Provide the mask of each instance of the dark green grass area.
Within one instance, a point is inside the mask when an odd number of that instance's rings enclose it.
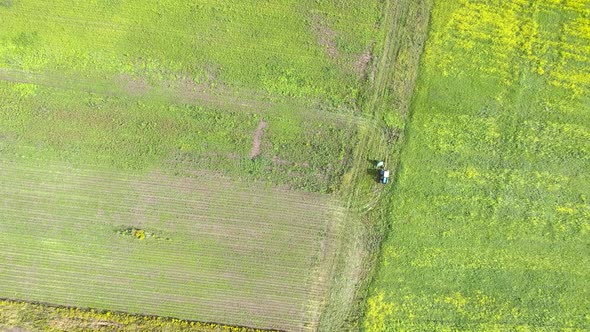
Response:
[[[533,41],[532,56],[512,44],[508,38],[526,38],[517,33],[502,30],[509,21],[493,21],[493,17],[517,17],[516,25],[525,26],[528,19],[543,24],[548,20],[560,27],[559,34],[573,38],[556,17],[569,24],[582,16],[583,9],[556,8],[540,3],[530,7],[520,5],[516,2],[470,1],[461,5],[437,3],[433,12],[433,23],[414,103],[414,111],[397,181],[390,197],[391,231],[384,245],[381,264],[367,307],[364,328],[369,331],[429,330],[518,331],[589,330],[590,228],[590,103],[586,82],[559,76],[559,72],[575,74],[576,67],[565,58],[558,64],[552,62],[552,53],[542,53],[536,48],[554,37],[541,32]],[[469,21],[471,14],[481,23],[455,30],[462,20]],[[472,31],[489,33],[489,38],[473,37]],[[540,71],[533,58],[538,59],[548,71]],[[586,45],[589,40],[578,37],[578,45]],[[557,46],[562,52],[570,47],[565,43]],[[495,67],[501,61],[506,67]]]
[[[57,160],[75,165],[91,165],[121,169],[144,171],[155,168],[164,168],[186,175],[197,169],[211,169],[253,180],[266,180],[273,183],[311,191],[327,192],[337,189],[340,177],[350,162],[346,159],[352,147],[347,144],[355,140],[355,123],[332,121],[307,110],[304,115],[293,112],[289,105],[275,105],[265,112],[257,113],[227,110],[169,102],[155,97],[139,99],[126,97],[116,97],[12,83],[0,83],[3,100],[0,112],[1,139],[0,148],[5,158],[19,158],[33,162]],[[260,155],[252,160],[251,153],[255,132],[261,120],[268,124],[261,136]],[[25,95],[20,87],[35,89],[35,95]],[[306,121],[314,117],[318,121]]]

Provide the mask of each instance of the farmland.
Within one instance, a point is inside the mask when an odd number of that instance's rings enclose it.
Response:
[[[73,318],[48,307],[46,317],[59,317],[38,326],[16,318],[18,312],[29,318],[39,314],[39,307],[22,307],[16,302],[5,302],[0,326],[20,326],[34,331],[73,325],[91,315],[83,309],[161,316],[248,327],[300,331],[341,326],[356,298],[350,295],[337,304],[329,299],[334,292],[354,294],[355,281],[334,286],[335,266],[346,270],[348,225],[359,223],[347,211],[346,193],[355,181],[344,179],[359,161],[355,148],[365,133],[378,128],[372,116],[360,107],[371,93],[372,58],[379,56],[388,27],[383,21],[384,5],[379,1],[281,1],[265,3],[257,1],[161,1],[148,5],[140,1],[0,1],[0,41],[0,269],[0,298],[83,308]],[[330,314],[324,316],[330,300]],[[115,318],[105,324],[119,324]]]
[[[588,307],[590,206],[588,199],[590,184],[590,71],[590,3],[586,1],[434,1],[429,36],[423,58],[397,180],[390,196],[382,198],[389,208],[389,235],[383,246],[380,266],[371,288],[363,324],[366,331],[466,330],[471,331],[521,331],[590,330]]]
[[[12,297],[103,309],[122,310],[250,326],[295,329],[313,320],[313,300],[325,286],[315,284],[314,266],[318,272],[322,267],[320,247],[324,241],[324,254],[330,258],[330,233],[339,212],[327,199],[314,195],[253,189],[225,179],[204,174],[192,180],[180,179],[156,173],[143,176],[68,168],[55,165],[50,169],[41,170],[12,163],[3,163],[0,169],[3,180],[2,192],[3,202],[2,212],[4,220],[20,220],[2,224],[2,284]],[[142,230],[146,238],[140,239],[128,231],[129,227]]]
[[[116,0],[74,1],[0,0],[0,219],[0,329],[15,327],[33,331],[107,329],[127,330],[244,331],[271,329],[290,331],[517,330],[590,330],[588,311],[590,189],[590,3],[586,0],[398,0],[162,1]],[[389,186],[376,185],[374,164],[383,159],[394,175]]]

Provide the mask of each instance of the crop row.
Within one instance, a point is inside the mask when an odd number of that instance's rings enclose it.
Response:
[[[162,314],[175,311],[180,315],[194,318],[199,317],[203,318],[206,314],[215,315],[219,311],[230,315],[234,314],[238,316],[239,312],[234,307],[230,307],[229,303],[241,304],[243,310],[253,310],[258,307],[266,308],[257,317],[280,319],[284,314],[291,315],[311,294],[302,294],[289,297],[290,290],[280,288],[262,289],[254,289],[252,293],[236,292],[230,289],[213,291],[205,285],[194,287],[201,281],[184,282],[181,287],[171,288],[162,287],[161,283],[137,280],[138,284],[134,282],[117,285],[111,284],[114,280],[107,275],[90,275],[78,273],[68,274],[59,274],[60,280],[54,281],[55,271],[49,270],[45,273],[32,273],[30,268],[25,268],[20,275],[18,269],[12,274],[8,274],[6,278],[2,278],[4,287],[11,295],[24,298],[79,305],[83,304],[95,306],[112,306],[122,310],[149,310],[153,313]],[[235,286],[244,287],[246,286],[237,282]],[[225,311],[221,303],[226,303]],[[121,299],[121,292],[126,295]],[[210,287],[216,286],[211,283]]]
[[[71,286],[56,284],[46,285],[44,286],[51,289],[52,293],[42,292],[49,295],[40,295],[39,291],[35,291],[38,285],[42,285],[42,279],[33,279],[27,282],[8,280],[2,280],[8,289],[24,289],[16,294],[30,300],[52,303],[58,302],[65,305],[85,307],[94,307],[100,309],[120,310],[137,314],[165,316],[181,316],[188,319],[195,319],[205,321],[219,320],[223,319],[225,323],[232,324],[252,325],[247,322],[256,322],[259,327],[266,321],[266,327],[289,328],[300,325],[303,312],[294,313],[291,309],[285,311],[285,305],[289,306],[289,299],[280,304],[267,303],[262,298],[258,304],[247,304],[246,298],[236,298],[233,302],[220,300],[226,298],[230,299],[232,295],[220,293],[214,301],[201,301],[195,297],[188,297],[183,299],[177,295],[172,295],[157,293],[150,297],[135,295],[145,293],[143,290],[115,289],[101,289],[106,292],[116,292],[117,296],[108,297],[102,295],[94,288],[91,293],[81,294],[79,290],[73,300]],[[88,278],[86,280],[72,286],[89,289]],[[61,289],[61,293],[55,291]]]
[[[149,191],[157,192],[166,187],[171,192],[176,191],[180,194],[207,192],[223,193],[225,197],[234,197],[236,192],[243,192],[246,197],[251,197],[253,201],[263,202],[269,198],[291,204],[298,204],[305,207],[326,208],[327,204],[322,202],[331,199],[326,195],[312,194],[274,188],[256,187],[227,177],[221,174],[209,173],[205,171],[198,173],[195,178],[186,178],[154,173],[141,176],[109,170],[72,168],[71,167],[43,169],[33,166],[27,166],[21,163],[3,161],[0,169],[2,173],[2,168],[6,169],[5,173],[10,172],[16,172],[22,175],[24,183],[33,182],[41,185],[45,182],[54,182],[58,190],[60,186],[73,185],[71,186],[81,185],[75,190],[84,190],[88,184],[97,189],[108,189],[110,193],[118,190],[129,191],[129,187],[135,187]]]
[[[18,186],[8,186],[2,191],[11,197],[3,204],[8,205],[10,201],[15,202],[28,203],[35,202],[36,206],[44,206],[49,209],[52,204],[59,203],[62,207],[78,210],[86,205],[96,213],[99,209],[113,211],[119,211],[128,215],[134,213],[137,209],[149,215],[172,215],[177,218],[182,217],[179,221],[192,219],[207,218],[214,220],[236,221],[247,220],[254,225],[264,226],[277,221],[262,221],[272,216],[282,219],[287,218],[292,218],[287,230],[309,230],[314,223],[308,224],[304,221],[315,220],[320,220],[324,221],[332,217],[319,208],[313,213],[303,207],[299,207],[288,204],[280,204],[278,209],[274,206],[270,206],[256,201],[236,198],[220,201],[214,199],[193,201],[180,198],[172,200],[161,196],[157,197],[139,194],[134,197],[125,193],[125,197],[115,196],[113,192],[88,191],[88,195],[71,194],[72,188],[66,191],[39,189],[39,186],[18,184]],[[109,196],[118,197],[121,201],[112,201]],[[243,213],[236,213],[237,209],[243,209]],[[67,198],[61,197],[67,194]]]

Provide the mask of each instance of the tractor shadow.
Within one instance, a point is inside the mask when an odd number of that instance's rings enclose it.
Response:
[[[377,165],[379,162],[379,160],[367,158],[367,162],[370,163],[370,167],[367,168],[366,171],[367,176],[371,176],[375,182],[379,183],[379,170],[377,169]]]

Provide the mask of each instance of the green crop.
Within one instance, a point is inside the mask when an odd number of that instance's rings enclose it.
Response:
[[[590,71],[588,1],[513,1],[437,1],[434,6],[430,34],[422,64],[406,145],[402,153],[400,169],[392,196],[385,199],[390,208],[390,234],[384,244],[381,262],[367,305],[364,326],[366,331],[440,330],[505,331],[587,330],[590,326],[588,307],[590,208],[588,200],[590,161]]]

